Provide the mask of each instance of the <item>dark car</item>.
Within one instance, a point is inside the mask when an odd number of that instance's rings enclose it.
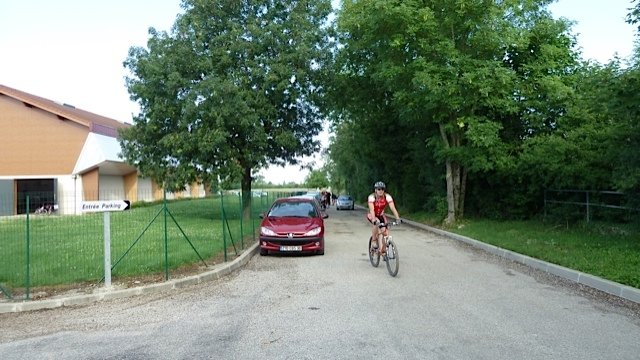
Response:
[[[343,209],[354,210],[354,198],[348,195],[341,195],[337,198],[336,203],[336,209],[339,210]]]
[[[313,197],[305,196],[296,196],[277,199],[266,214],[261,215],[262,219],[259,238],[261,255],[266,255],[271,252],[290,253],[312,253],[324,255],[324,219],[328,217],[326,213],[321,211],[317,202]]]

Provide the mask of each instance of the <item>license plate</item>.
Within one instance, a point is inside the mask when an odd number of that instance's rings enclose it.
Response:
[[[302,246],[280,246],[280,251],[300,251],[302,250]]]

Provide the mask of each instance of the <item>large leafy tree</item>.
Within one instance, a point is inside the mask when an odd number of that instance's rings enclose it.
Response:
[[[558,106],[540,105],[550,99],[559,106],[568,95],[567,87],[560,79],[563,71],[572,60],[571,38],[565,35],[569,24],[554,20],[545,8],[552,0],[424,0],[418,1],[352,0],[344,2],[337,21],[342,45],[337,58],[337,77],[335,92],[357,104],[344,104],[351,118],[361,121],[365,116],[356,113],[358,105],[371,118],[389,118],[388,113],[392,111],[396,120],[427,131],[421,133],[434,155],[445,167],[447,210],[446,221],[450,223],[463,215],[468,173],[481,173],[510,166],[509,152],[524,138],[553,127],[553,117],[562,113]],[[374,93],[368,99],[363,93]]]
[[[327,176],[327,172],[324,167],[317,170],[311,170],[305,179],[304,183],[306,187],[311,188],[318,188],[323,189],[328,187],[329,183]]]
[[[640,32],[640,1],[636,0],[632,0],[631,3],[635,5],[628,9],[629,11],[626,18],[626,22],[633,25],[637,25],[638,27],[638,32]]]
[[[613,135],[610,139],[611,149],[614,164],[613,179],[615,188],[628,194],[633,207],[640,208],[640,111],[638,107],[640,100],[640,59],[636,59],[636,64],[618,79],[619,87],[617,92],[614,116],[617,120],[613,130]]]
[[[637,105],[640,100],[640,76],[638,51],[634,57],[626,60],[615,58],[605,65],[586,61],[571,76],[574,80],[572,101],[567,104],[561,117],[554,122],[553,128],[537,137],[526,139],[518,166],[521,181],[530,183],[526,190],[550,188],[592,190],[617,190],[625,193],[631,207],[637,207],[640,197],[640,131],[638,131],[640,115]],[[626,22],[637,25],[640,6],[635,0],[636,5],[631,9]],[[544,99],[545,104],[553,104],[553,99]]]
[[[632,60],[632,65],[620,80],[620,89],[617,95],[619,115],[622,120],[622,126],[616,129],[619,141],[618,151],[614,179],[617,188],[631,195],[631,202],[633,207],[640,208],[640,112],[637,105],[640,98],[640,1],[634,0],[634,7],[630,9],[627,19],[628,23],[637,25],[635,51]]]
[[[170,188],[178,188],[194,181],[209,183],[219,180],[232,182],[240,180],[248,208],[253,173],[268,164],[295,164],[301,156],[310,155],[319,149],[319,142],[314,138],[321,129],[321,112],[317,104],[323,93],[321,82],[326,63],[330,58],[331,39],[328,18],[332,10],[329,0],[183,0],[181,5],[185,12],[179,15],[170,33],[151,30],[147,48],[132,47],[124,64],[131,74],[127,79],[127,86],[132,99],[139,103],[141,111],[134,119],[134,125],[122,133],[121,143],[124,157],[146,175]]]

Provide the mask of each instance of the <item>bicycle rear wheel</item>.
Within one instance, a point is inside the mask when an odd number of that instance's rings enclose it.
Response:
[[[386,253],[385,257],[386,265],[388,271],[391,276],[394,277],[397,275],[399,268],[399,264],[398,251],[395,242],[391,239],[389,239],[387,245]]]
[[[373,267],[378,267],[380,260],[380,254],[377,248],[374,248],[373,243],[373,239],[374,238],[370,237],[369,242],[369,249],[368,247],[369,258],[370,262]]]

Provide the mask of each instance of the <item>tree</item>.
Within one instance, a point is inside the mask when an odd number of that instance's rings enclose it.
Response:
[[[619,189],[632,196],[631,201],[631,206],[640,208],[640,113],[637,108],[639,98],[638,91],[640,91],[640,42],[637,41],[640,34],[640,1],[634,0],[635,6],[631,8],[627,18],[627,22],[638,26],[636,34],[635,50],[632,61],[633,65],[625,74],[621,80],[621,89],[617,97],[619,100],[619,105],[618,109],[622,112],[622,118],[624,122],[623,128],[617,132],[620,136],[621,144],[618,155],[617,164],[614,181]]]
[[[240,181],[244,198],[245,212],[250,207],[252,175],[267,164],[296,164],[300,156],[311,155],[321,146],[313,137],[320,132],[322,116],[318,104],[323,94],[321,80],[331,54],[328,50],[331,45],[328,17],[331,11],[330,0],[182,0],[184,13],[178,16],[170,34],[150,29],[148,48],[132,47],[124,64],[131,74],[126,81],[131,98],[139,102],[141,111],[134,119],[134,125],[122,133],[121,145],[125,159],[137,167],[144,176],[148,176],[170,188],[179,188],[190,182]]]
[[[341,44],[336,63],[337,83],[336,92],[347,99],[354,99],[375,118],[393,111],[399,122],[411,123],[430,132],[424,133],[429,149],[444,166],[448,213],[445,221],[450,223],[463,216],[468,173],[485,173],[510,164],[510,138],[502,137],[526,110],[530,123],[522,123],[512,135],[518,139],[548,123],[557,113],[553,107],[533,107],[536,101],[553,98],[559,105],[568,94],[567,86],[557,79],[573,58],[571,38],[565,34],[569,24],[553,19],[545,9],[550,0],[513,0],[496,2],[492,0],[441,0],[419,1],[353,0],[344,2],[337,21]],[[369,92],[381,95],[372,97],[376,103],[365,98]],[[360,117],[351,110],[349,114],[359,121]]]
[[[638,25],[638,32],[640,32],[640,1],[636,0],[632,0],[631,2],[636,4],[633,7],[629,8],[629,12],[626,17],[626,22],[632,25]]]
[[[329,184],[327,177],[327,173],[323,168],[318,170],[311,170],[305,179],[304,183],[306,187],[311,188],[326,188]]]
[[[640,111],[637,106],[640,101],[640,64],[636,63],[634,67],[626,71],[618,80],[618,90],[615,97],[615,108],[612,116],[617,120],[613,130],[613,136],[609,139],[613,155],[614,170],[613,175],[613,182],[617,189],[626,193],[629,197],[633,207],[640,208]]]

